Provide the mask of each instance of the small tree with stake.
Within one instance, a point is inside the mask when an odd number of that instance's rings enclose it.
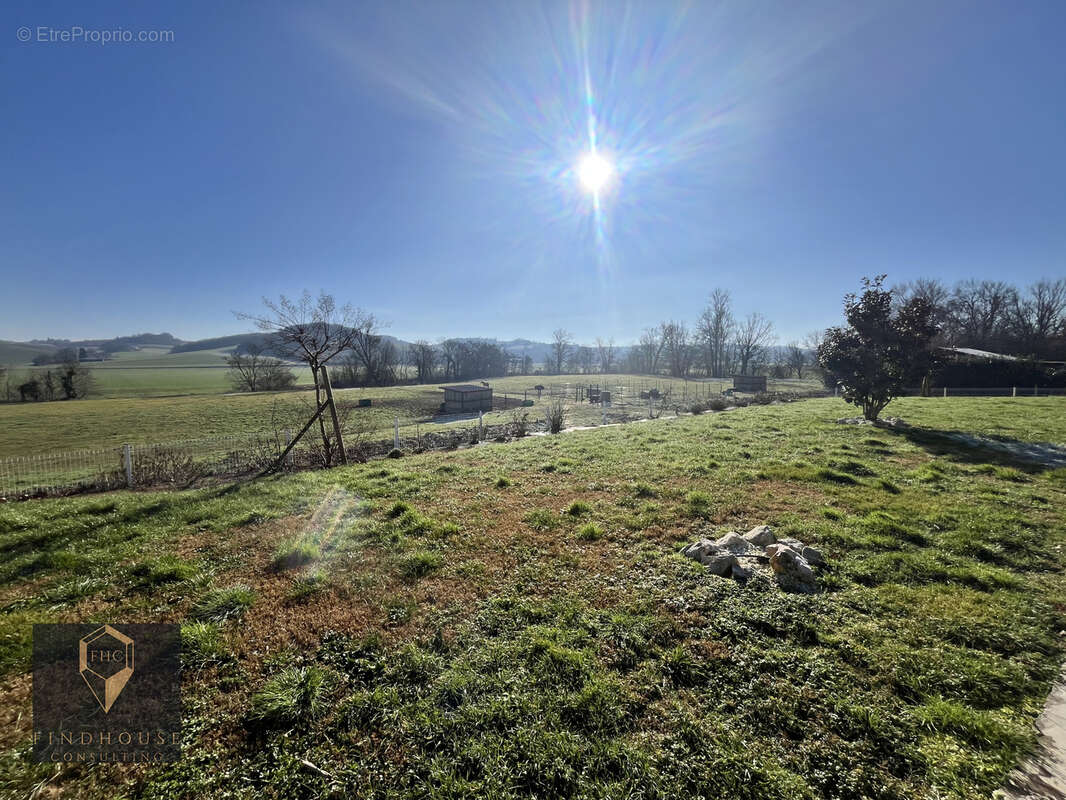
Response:
[[[314,299],[306,289],[299,299],[293,300],[282,295],[278,302],[262,299],[267,312],[260,314],[237,313],[238,318],[250,320],[263,332],[269,334],[273,351],[304,361],[311,370],[314,382],[316,409],[326,464],[331,465],[332,447],[321,413],[323,407],[322,394],[324,387],[320,368],[343,352],[353,347],[359,329],[365,325],[368,315],[348,305],[338,307],[332,295],[322,292]]]
[[[884,274],[863,280],[864,290],[860,295],[845,295],[844,306],[847,326],[829,328],[817,350],[819,364],[842,385],[844,400],[861,407],[865,418],[873,422],[889,402],[900,394],[905,386],[920,383],[935,365],[931,342],[937,331],[933,318],[933,307],[922,297],[912,297],[893,313],[892,292],[883,288]]]

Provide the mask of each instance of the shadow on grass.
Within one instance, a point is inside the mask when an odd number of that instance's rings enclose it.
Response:
[[[949,431],[918,427],[901,427],[879,426],[880,430],[904,437],[933,455],[945,457],[957,462],[976,464],[988,464],[1013,468],[1032,474],[1066,467],[1066,447],[1050,443],[1027,442],[1004,436],[984,436],[962,431]]]

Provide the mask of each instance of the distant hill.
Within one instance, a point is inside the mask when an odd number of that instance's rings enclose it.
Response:
[[[5,341],[0,340],[0,367],[29,365],[36,357],[53,353],[58,349],[56,346],[44,343],[28,343]]]
[[[96,349],[108,353],[124,352],[137,349],[144,346],[169,347],[181,344],[181,340],[166,332],[157,334],[145,333],[108,339],[90,339],[76,340],[51,338],[42,340],[31,340],[25,343],[16,343],[45,349],[37,351],[45,353],[67,348],[77,348]]]
[[[143,333],[106,339],[91,339],[75,340],[54,338],[24,342],[0,341],[0,365],[28,365],[39,355],[53,353],[60,349],[81,347],[115,353],[137,350],[143,347],[167,347],[172,354],[189,353],[201,351],[242,351],[250,344],[267,345],[268,334],[253,332],[189,341],[165,333]],[[505,340],[483,337],[456,337],[466,341],[490,342],[497,345],[510,354],[520,357],[529,356],[537,366],[552,359],[552,343],[520,338]],[[615,345],[615,361],[619,362],[623,359],[630,348],[626,346]],[[407,341],[385,334],[383,338],[394,343],[401,350],[410,345]]]
[[[177,353],[230,348],[237,348],[242,349],[250,344],[265,345],[268,337],[262,333],[247,333],[221,337],[217,337],[193,341],[188,341],[175,345],[170,352]]]

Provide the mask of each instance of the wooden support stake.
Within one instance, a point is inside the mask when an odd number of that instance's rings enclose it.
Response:
[[[347,465],[348,460],[343,440],[342,433],[331,385],[326,366],[322,365],[320,369],[321,376],[327,399],[326,401],[330,410],[339,453],[342,464]]]
[[[262,477],[276,470],[284,461],[286,457],[302,437],[310,428],[326,409],[328,406],[328,401],[322,403],[300,431],[292,439],[284,450],[272,464],[259,473],[256,477]]]

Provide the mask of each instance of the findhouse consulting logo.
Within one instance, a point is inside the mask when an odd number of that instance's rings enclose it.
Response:
[[[134,640],[109,625],[105,625],[79,640],[79,671],[105,713],[109,711],[134,672]]]
[[[161,624],[99,625],[65,624],[34,624],[33,629],[33,690],[34,758],[38,761],[57,763],[151,763],[178,760],[181,751],[180,654],[180,634],[178,625]]]

